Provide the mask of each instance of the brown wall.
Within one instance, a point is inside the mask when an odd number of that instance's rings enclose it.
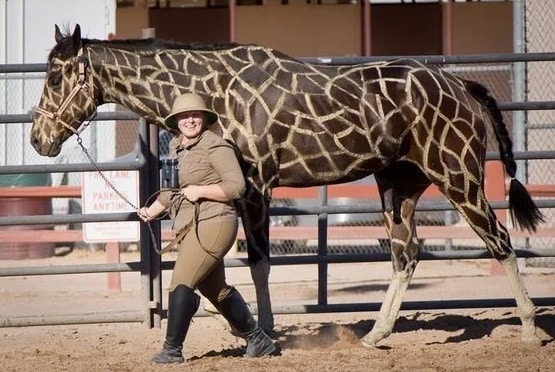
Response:
[[[156,37],[171,40],[186,42],[198,42],[202,43],[223,42],[229,41],[229,13],[227,8],[160,8],[150,10],[150,20],[149,25],[156,29]]]
[[[137,6],[133,7],[127,7],[117,8],[116,15],[116,38],[121,39],[137,39],[142,37],[142,30],[149,27],[149,12],[147,6]]]
[[[261,6],[240,6],[236,8],[236,38],[238,42],[259,44],[277,49],[296,57],[315,56],[333,56],[359,55],[361,48],[361,32],[360,5],[330,5],[320,6],[301,4],[292,6],[273,5]]]
[[[429,4],[379,4],[371,6],[371,41],[372,55],[378,56],[440,54],[442,50],[442,18],[441,7],[439,3],[431,3]]]
[[[255,43],[275,48],[294,56],[333,56],[360,55],[362,50],[361,4],[347,5],[309,5],[295,2],[295,5],[236,6],[236,40],[245,43]],[[442,2],[419,4],[371,4],[371,47],[373,55],[401,55],[442,54],[442,24],[447,21],[442,19]],[[210,8],[157,8],[146,9],[144,4],[133,7],[117,8],[116,34],[118,38],[139,38],[143,28],[151,27],[156,29],[156,37],[174,40],[207,43],[230,40],[230,28],[229,11],[226,7]],[[462,3],[451,3],[452,11],[452,54],[507,53],[512,52],[512,2],[466,2]]]
[[[453,32],[452,45],[452,54],[458,54],[504,53],[513,53],[512,2],[482,2],[478,3],[470,2],[468,3],[456,3],[452,4],[452,28]]]

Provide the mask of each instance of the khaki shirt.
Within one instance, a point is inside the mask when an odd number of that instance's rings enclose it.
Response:
[[[192,140],[181,146],[182,136],[174,137],[169,143],[169,153],[172,158],[178,160],[179,172],[179,182],[180,188],[190,185],[207,185],[218,184],[229,199],[228,203],[211,200],[199,199],[200,204],[197,221],[212,219],[226,220],[237,218],[233,200],[241,197],[246,189],[246,183],[233,148],[231,144],[209,130],[204,130],[197,139]],[[174,230],[179,231],[192,222],[195,216],[195,205],[187,200],[179,193],[172,191],[162,191],[158,197],[158,201],[168,209],[172,218]]]

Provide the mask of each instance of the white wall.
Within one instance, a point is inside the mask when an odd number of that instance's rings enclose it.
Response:
[[[0,64],[45,63],[48,55],[55,43],[54,36],[54,25],[58,24],[62,30],[73,31],[75,24],[80,23],[83,38],[107,39],[110,33],[115,33],[115,18],[116,4],[115,0],[0,0]],[[30,123],[0,125],[0,165],[41,164],[77,157],[73,152],[79,151],[74,137],[66,142],[62,151],[64,156],[57,160],[39,156],[29,144]],[[8,81],[5,76],[0,76],[0,114],[26,114],[38,103],[42,90],[44,74],[25,74],[33,79],[13,79],[13,73]],[[114,123],[100,122],[96,125],[91,125],[83,134],[84,142],[93,154],[97,154],[99,161],[111,160],[115,155],[115,141]],[[106,111],[114,110],[112,105],[105,105],[99,110]],[[97,138],[102,147],[90,142],[91,137]],[[98,134],[91,133],[97,130]]]

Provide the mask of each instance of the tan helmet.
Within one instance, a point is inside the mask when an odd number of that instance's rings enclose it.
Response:
[[[193,93],[187,93],[177,97],[173,102],[172,109],[170,113],[164,120],[165,124],[168,128],[175,129],[177,128],[177,123],[175,116],[181,113],[189,111],[202,111],[206,113],[206,120],[208,125],[215,123],[218,119],[218,114],[215,112],[207,108],[205,103],[203,99],[200,95]]]

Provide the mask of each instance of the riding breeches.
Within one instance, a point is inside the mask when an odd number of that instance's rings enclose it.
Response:
[[[190,288],[199,290],[210,302],[216,303],[226,297],[231,289],[226,282],[224,263],[224,257],[231,248],[235,242],[238,228],[238,219],[220,221],[200,221],[197,225],[192,227],[180,243],[178,249],[178,254],[173,271],[169,291],[173,291],[178,285],[184,285]]]

